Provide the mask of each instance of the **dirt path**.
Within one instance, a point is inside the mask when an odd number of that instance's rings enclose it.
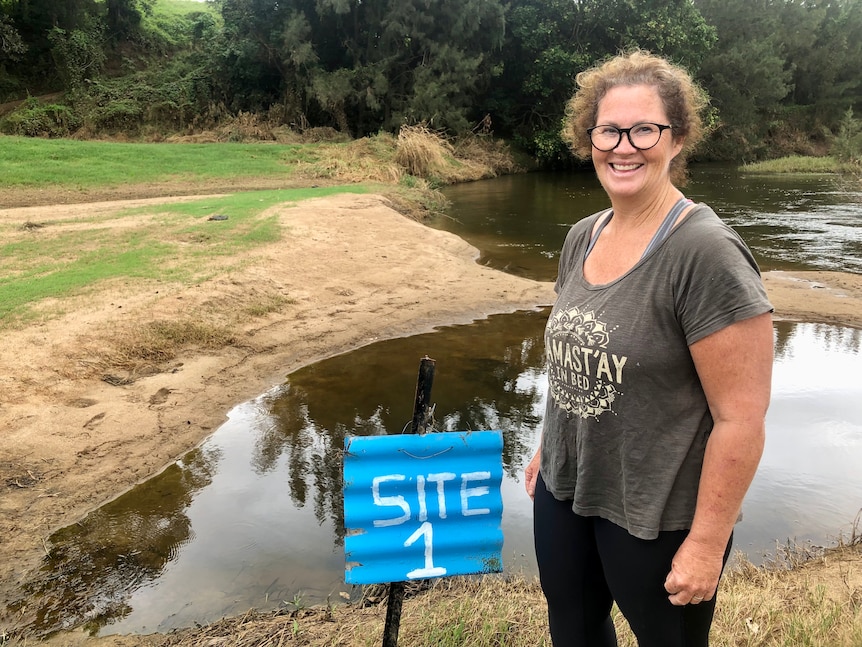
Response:
[[[100,292],[64,304],[65,314],[1,336],[0,344],[0,632],[15,625],[3,612],[29,571],[39,564],[49,534],[153,475],[212,433],[234,405],[258,395],[299,367],[380,339],[419,333],[439,325],[466,322],[492,314],[547,305],[554,299],[551,285],[519,278],[476,265],[477,250],[453,235],[430,229],[395,212],[380,195],[345,195],[274,208],[288,234],[283,241],[248,253],[241,269],[191,287],[113,284]],[[248,317],[238,330],[238,341],[217,351],[184,356],[134,375],[103,375],[93,368],[98,349],[118,328],[198,312],[237,314],[254,299],[280,295],[285,305],[262,317]],[[778,317],[862,327],[862,276],[823,272],[797,273],[772,272],[764,277]],[[116,210],[129,203],[61,205],[0,210],[0,223],[14,225]]]

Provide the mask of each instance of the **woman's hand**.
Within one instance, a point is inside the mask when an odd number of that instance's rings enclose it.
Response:
[[[669,599],[672,604],[680,606],[708,601],[714,597],[722,570],[724,551],[712,546],[703,546],[689,538],[684,541],[673,558],[670,572],[665,581],[665,589],[669,594]]]
[[[539,448],[534,455],[525,469],[525,488],[528,495],[532,500],[534,498],[535,490],[539,472],[541,448]]]

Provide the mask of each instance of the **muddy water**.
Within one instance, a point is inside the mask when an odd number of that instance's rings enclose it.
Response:
[[[432,334],[381,342],[298,371],[284,384],[230,412],[229,420],[204,443],[161,474],[50,538],[54,548],[24,600],[33,626],[48,629],[86,624],[102,633],[165,631],[259,608],[308,604],[357,595],[342,583],[341,449],[344,435],[397,434],[410,422],[418,361],[425,353],[438,361],[434,387],[435,425],[438,430],[499,429],[504,430],[504,565],[508,571],[536,572],[531,545],[531,511],[519,476],[537,441],[546,391],[542,360],[542,329],[548,312],[524,312],[442,329]],[[829,543],[849,527],[861,505],[862,471],[855,468],[862,457],[862,383],[857,379],[862,331],[824,325],[777,323],[774,392],[766,452],[736,533],[736,546],[756,562],[788,541]],[[728,193],[727,170],[715,167],[696,176],[688,194],[730,211],[765,267],[862,269],[858,235],[862,214],[862,199],[821,179],[813,184],[744,179]],[[557,249],[570,223],[604,206],[590,176],[532,175],[452,188],[453,217],[444,223],[484,250],[483,261],[513,272],[546,280],[554,277]]]

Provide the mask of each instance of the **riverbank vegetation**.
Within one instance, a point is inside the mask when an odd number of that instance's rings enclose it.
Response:
[[[854,173],[861,169],[854,163],[842,162],[831,156],[817,157],[800,156],[796,155],[746,164],[742,168],[745,172],[756,173],[780,173],[784,174],[803,173]]]
[[[231,142],[209,143],[213,134],[202,133],[190,144],[174,140],[157,145],[136,142],[88,141],[5,136],[0,147],[0,165],[4,169],[0,182],[3,193],[3,207],[30,206],[68,202],[89,202],[120,197],[135,198],[361,183],[387,195],[403,213],[421,219],[423,210],[441,210],[446,204],[436,188],[447,184],[493,177],[523,169],[516,152],[499,139],[469,133],[453,139],[421,125],[402,127],[397,137],[384,132],[360,139],[318,141],[285,128],[271,127],[272,140],[268,144]],[[227,123],[225,127],[239,133],[250,125]]]
[[[1,132],[25,136],[140,139],[148,142],[217,132],[219,141],[274,140],[281,128],[312,138],[328,133],[344,141],[384,132],[396,135],[402,126],[423,124],[452,136],[492,132],[524,149],[546,167],[575,164],[558,137],[563,108],[579,71],[617,50],[640,47],[666,56],[689,68],[711,98],[711,135],[700,157],[747,162],[787,155],[837,155],[849,142],[838,135],[848,109],[862,110],[862,0],[757,1],[745,0],[668,0],[634,3],[623,0],[516,0],[446,0],[429,5],[419,0],[392,2],[233,0],[65,0],[0,0],[0,95]],[[255,127],[233,128],[239,121]]]
[[[852,109],[848,109],[841,121],[836,135],[832,138],[831,155],[814,157],[808,156],[794,155],[745,164],[743,168],[746,172],[763,173],[835,173],[855,176],[862,180],[862,123],[855,119]]]
[[[857,536],[826,551],[796,548],[782,552],[782,558],[758,569],[743,559],[723,578],[711,642],[726,647],[857,647],[862,644],[862,545]],[[521,647],[550,646],[543,595],[537,580],[520,576],[485,578],[450,578],[415,587],[405,600],[397,643],[403,647],[476,647],[491,646]],[[254,612],[162,636],[143,636],[133,645],[152,647],[195,647],[206,644],[227,647],[260,647],[277,644],[299,647],[366,647],[380,644],[386,615],[386,586],[367,587],[361,602],[348,605],[333,603],[324,607],[303,608],[301,598],[285,602],[277,612]],[[636,647],[636,642],[623,617],[614,609],[620,647]]]

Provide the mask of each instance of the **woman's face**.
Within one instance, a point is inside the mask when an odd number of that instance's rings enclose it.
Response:
[[[642,198],[648,199],[654,195],[658,196],[670,184],[669,169],[671,161],[682,150],[683,138],[674,138],[671,130],[664,130],[656,146],[645,150],[634,148],[625,133],[616,149],[604,153],[592,146],[592,158],[599,180],[611,199]],[[664,125],[669,124],[668,117],[656,87],[647,85],[617,86],[609,90],[599,103],[595,125],[609,125],[619,128],[629,128],[637,124],[646,122]]]

